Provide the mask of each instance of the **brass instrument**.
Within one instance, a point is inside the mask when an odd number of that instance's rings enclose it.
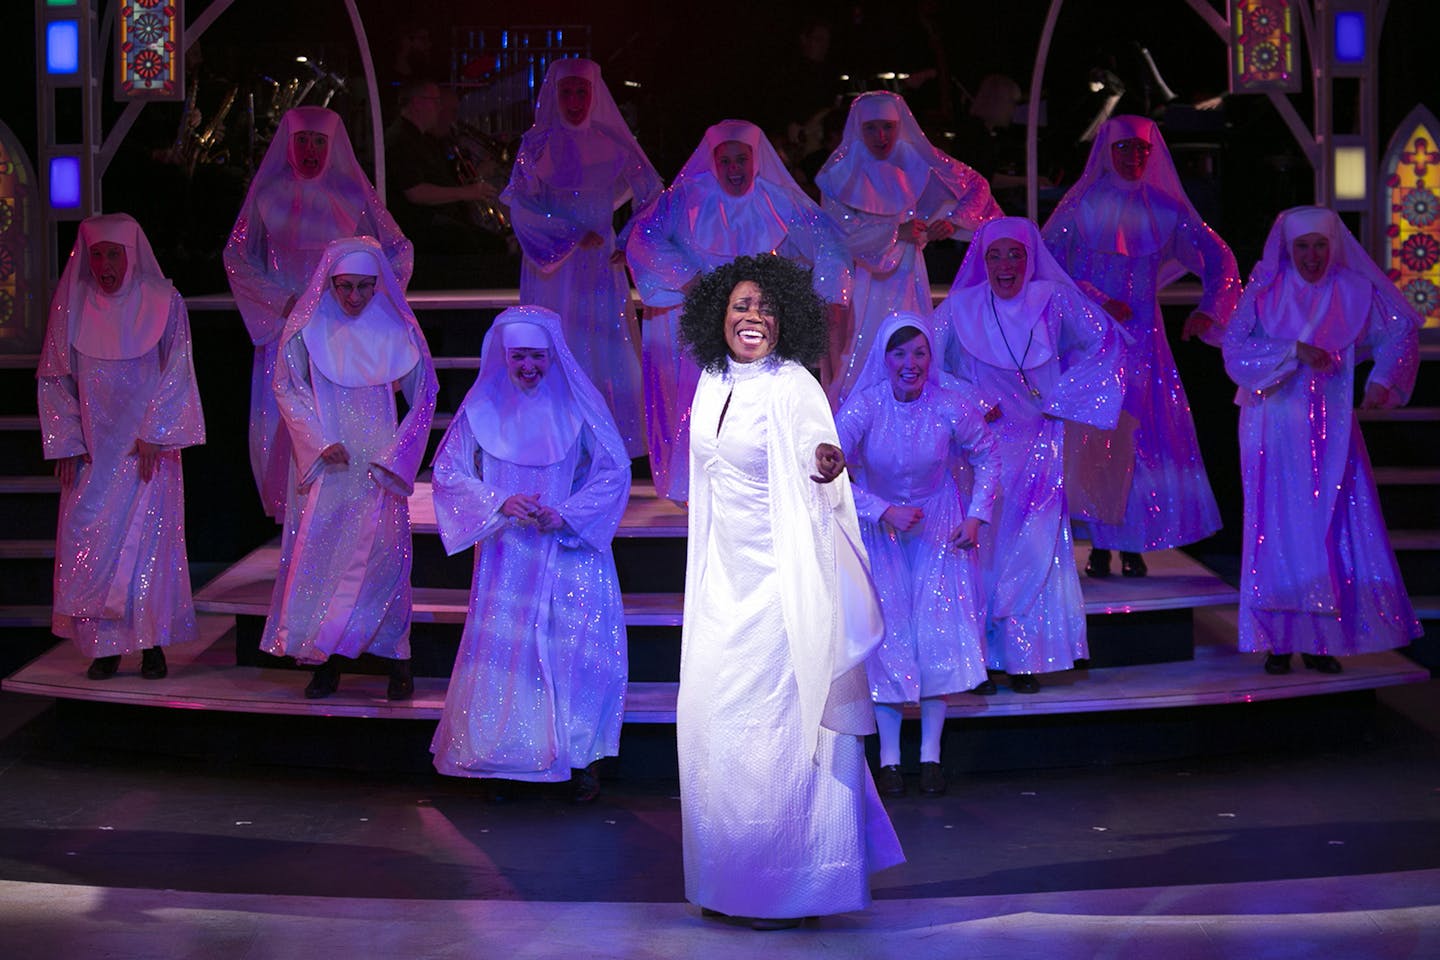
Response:
[[[447,140],[447,153],[452,162],[457,179],[462,184],[485,182],[495,188],[497,196],[507,184],[510,164],[514,160],[504,144],[472,123],[462,121],[453,125]],[[481,229],[498,235],[508,233],[511,227],[508,209],[497,200],[471,200],[468,205],[472,222]]]

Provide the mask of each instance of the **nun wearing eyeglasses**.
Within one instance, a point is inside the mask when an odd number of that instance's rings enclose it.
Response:
[[[205,441],[205,429],[192,361],[190,332],[184,300],[164,276],[139,224],[126,214],[94,216],[83,221],[55,294],[38,368],[38,402],[45,459],[53,460],[61,488],[56,539],[52,628],[56,635],[72,640],[91,661],[86,676],[99,681],[116,675],[123,655],[141,652],[141,676],[150,680],[168,675],[163,647],[196,638],[196,627],[186,555],[181,450]]]
[[[1038,693],[1038,675],[1068,669],[1088,654],[1085,616],[1071,537],[1064,471],[1067,422],[1112,430],[1121,412],[1122,358],[1118,332],[1108,317],[1070,280],[1042,243],[1039,229],[1026,218],[1002,218],[983,225],[976,233],[946,300],[936,309],[936,325],[947,330],[946,367],[979,394],[999,448],[1001,468],[991,523],[981,529],[980,560],[987,598],[986,633],[988,667],[1006,672],[1014,693]]]
[[[624,266],[626,229],[617,236],[613,223],[616,212],[628,202],[637,213],[649,205],[664,187],[662,181],[627,126],[594,61],[566,57],[551,64],[539,95],[534,126],[523,137],[503,200],[509,205],[516,236],[524,253],[520,282],[521,303],[544,306],[556,312],[586,376],[607,402],[631,457],[645,454],[646,443],[638,327]]]
[[[1404,646],[1421,633],[1391,546],[1364,440],[1353,409],[1357,363],[1374,360],[1363,386],[1362,410],[1403,406],[1414,386],[1419,358],[1417,312],[1371,260],[1332,210],[1299,206],[1279,215],[1223,341],[1226,370],[1236,384],[1244,507],[1238,648],[1267,654],[1263,669],[1272,674],[1289,673],[1293,652],[1301,653],[1305,667],[1329,674],[1342,671],[1338,657]]]
[[[413,265],[413,249],[385,207],[357,159],[342,121],[334,111],[309,105],[287,110],[255,175],[224,252],[224,262],[236,303],[256,350],[252,370],[249,444],[251,465],[265,513],[283,522],[291,444],[271,388],[289,315],[304,292],[323,251],[331,240],[362,235],[376,237],[402,289],[407,285]]]
[[[329,243],[287,324],[272,387],[293,444],[281,557],[261,649],[316,668],[304,693],[309,698],[328,697],[338,689],[343,661],[368,653],[392,661],[387,698],[408,699],[413,691],[409,642],[411,611],[411,538],[408,502],[426,445],[438,388],[427,345],[378,241],[365,236]],[[407,408],[401,418],[396,394],[402,395]]]

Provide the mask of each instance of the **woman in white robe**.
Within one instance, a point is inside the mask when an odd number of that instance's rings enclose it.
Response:
[[[878,343],[836,420],[872,574],[881,602],[886,635],[866,664],[880,741],[879,792],[892,796],[904,795],[899,742],[902,704],[919,702],[921,711],[920,792],[936,796],[946,791],[939,751],[947,706],[944,695],[971,690],[987,682],[983,626],[985,603],[975,553],[981,523],[989,524],[1000,466],[998,453],[977,398],[961,382],[942,376],[927,320],[914,313],[895,313],[875,333]],[[965,469],[971,479],[968,500],[962,498],[956,476]]]
[[[835,225],[797,185],[762,131],[750,122],[730,120],[712,126],[669,188],[636,219],[625,254],[645,308],[642,358],[651,471],[658,495],[677,501],[688,500],[690,409],[700,370],[679,346],[679,313],[686,292],[700,276],[739,256],[775,253],[813,270],[814,289],[836,314],[849,303],[852,283],[850,261]]]
[[[327,697],[339,687],[340,657],[353,658],[367,652],[393,661],[387,697],[406,700],[414,691],[409,659],[411,541],[408,502],[426,445],[438,387],[427,345],[379,243],[366,236],[328,244],[286,326],[273,387],[292,442],[293,451],[280,564],[261,646],[264,651],[318,667],[304,693],[311,698]],[[398,416],[396,391],[403,393],[408,409],[402,421]]]
[[[224,261],[234,299],[256,349],[252,369],[249,445],[252,470],[265,512],[282,523],[290,458],[289,439],[271,387],[288,316],[304,291],[326,244],[335,239],[363,235],[377,238],[403,290],[413,268],[413,247],[400,231],[359,164],[339,116],[327,108],[308,106],[287,110],[253,180],[224,252]]]
[[[892,312],[903,311],[929,317],[933,311],[930,284],[924,256],[925,245],[955,237],[967,239],[981,223],[1002,215],[983,176],[930,144],[901,96],[881,91],[862,94],[851,105],[842,142],[815,177],[826,211],[840,228],[856,268],[851,317],[853,329],[838,342],[845,355],[834,359],[845,374],[831,390],[842,402],[855,387],[881,326]]]
[[[539,95],[534,126],[523,137],[502,201],[509,205],[514,230],[523,252],[520,283],[521,303],[542,305],[559,313],[568,343],[573,344],[587,377],[604,396],[631,456],[641,456],[646,448],[638,328],[624,266],[624,230],[618,240],[613,225],[614,213],[629,201],[640,212],[662,191],[663,183],[627,127],[593,60],[566,57],[551,64]]]
[[[1332,674],[1342,669],[1335,657],[1400,647],[1421,634],[1389,541],[1362,433],[1353,409],[1356,364],[1373,358],[1361,407],[1391,408],[1407,402],[1416,378],[1420,317],[1329,209],[1300,206],[1279,215],[1222,343],[1227,372],[1236,383],[1244,502],[1239,649],[1267,652],[1266,672],[1288,673],[1293,652],[1301,652],[1306,666]]]
[[[572,799],[589,803],[600,791],[594,763],[618,753],[628,674],[624,609],[610,544],[629,500],[629,458],[607,406],[567,347],[559,316],[540,306],[521,306],[502,311],[485,337],[478,377],[447,431],[434,461],[434,501],[441,537],[448,554],[476,546],[469,609],[442,715],[431,745],[436,769],[446,775],[528,781],[572,781]]]
[[[825,311],[807,272],[778,256],[742,257],[703,278],[687,297],[681,325],[685,344],[704,371],[695,396],[691,446],[692,478],[679,697],[676,707],[686,896],[705,911],[750,919],[759,930],[797,925],[802,917],[861,909],[869,903],[869,874],[904,860],[869,773],[862,737],[876,729],[863,666],[883,631],[832,416],[822,388],[806,369],[826,344]]]
[[[52,630],[75,643],[92,661],[86,675],[98,681],[114,675],[124,654],[142,651],[142,677],[159,680],[168,674],[162,647],[196,638],[196,628],[186,553],[181,450],[205,441],[205,427],[192,363],[190,329],[183,299],[161,272],[141,227],[127,215],[102,215],[84,220],[54,296],[37,375],[40,419],[45,458],[55,460],[61,489],[56,541]]]
[[[1073,555],[1064,477],[1066,422],[1113,429],[1121,411],[1121,346],[1115,325],[1072,282],[1042,244],[1038,227],[1023,218],[1002,218],[978,229],[946,300],[936,309],[936,325],[947,327],[946,368],[972,386],[986,406],[1002,464],[993,522],[982,529],[980,560],[987,598],[986,630],[989,667],[1009,673],[1012,691],[1038,693],[1036,674],[1072,668],[1075,660],[1088,656],[1083,600]]]
[[[1116,465],[1103,475],[1079,474],[1068,478],[1080,503],[1107,505],[1076,518],[1088,521],[1093,550],[1085,571],[1092,577],[1110,575],[1110,550],[1122,551],[1122,575],[1144,576],[1143,552],[1189,544],[1214,534],[1222,524],[1202,459],[1189,405],[1168,341],[1158,300],[1159,290],[1188,271],[1203,282],[1200,303],[1183,325],[1182,340],[1198,337],[1216,347],[1240,293],[1240,275],[1230,248],[1201,219],[1183,190],[1163,139],[1152,120],[1120,115],[1102,125],[1081,179],[1070,189],[1044,227],[1045,241],[1063,268],[1085,292],[1122,326],[1124,340],[1125,424],[1133,427],[1133,471]]]

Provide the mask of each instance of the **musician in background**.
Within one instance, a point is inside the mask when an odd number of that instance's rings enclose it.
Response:
[[[421,81],[406,86],[400,93],[400,114],[385,132],[388,207],[403,231],[415,244],[417,255],[415,286],[421,288],[477,286],[477,268],[483,252],[479,232],[471,218],[469,204],[494,202],[499,191],[483,180],[461,184],[443,139],[455,120],[456,102],[453,93],[430,81]]]

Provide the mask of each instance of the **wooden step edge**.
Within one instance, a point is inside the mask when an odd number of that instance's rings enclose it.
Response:
[[[1391,409],[1356,409],[1358,420],[1369,422],[1415,422],[1440,421],[1440,407],[1402,407]]]
[[[1440,530],[1388,530],[1391,547],[1396,551],[1427,551],[1440,550]]]
[[[0,476],[0,494],[46,494],[57,493],[61,490],[58,478],[51,476]]]
[[[37,627],[50,628],[52,621],[52,607],[48,605],[0,605],[0,628],[28,628]]]
[[[52,559],[55,554],[55,543],[53,539],[41,540],[13,540],[0,540],[0,559]]]
[[[1387,466],[1373,468],[1374,478],[1378,486],[1409,486],[1440,485],[1440,467],[1409,467]]]
[[[0,417],[0,431],[19,432],[38,431],[40,427],[40,420],[38,415],[5,415]]]
[[[1440,620],[1440,595],[1417,595],[1409,597],[1417,618],[1423,620]]]
[[[39,354],[0,354],[0,369],[26,369],[33,370],[37,368],[40,358]]]

